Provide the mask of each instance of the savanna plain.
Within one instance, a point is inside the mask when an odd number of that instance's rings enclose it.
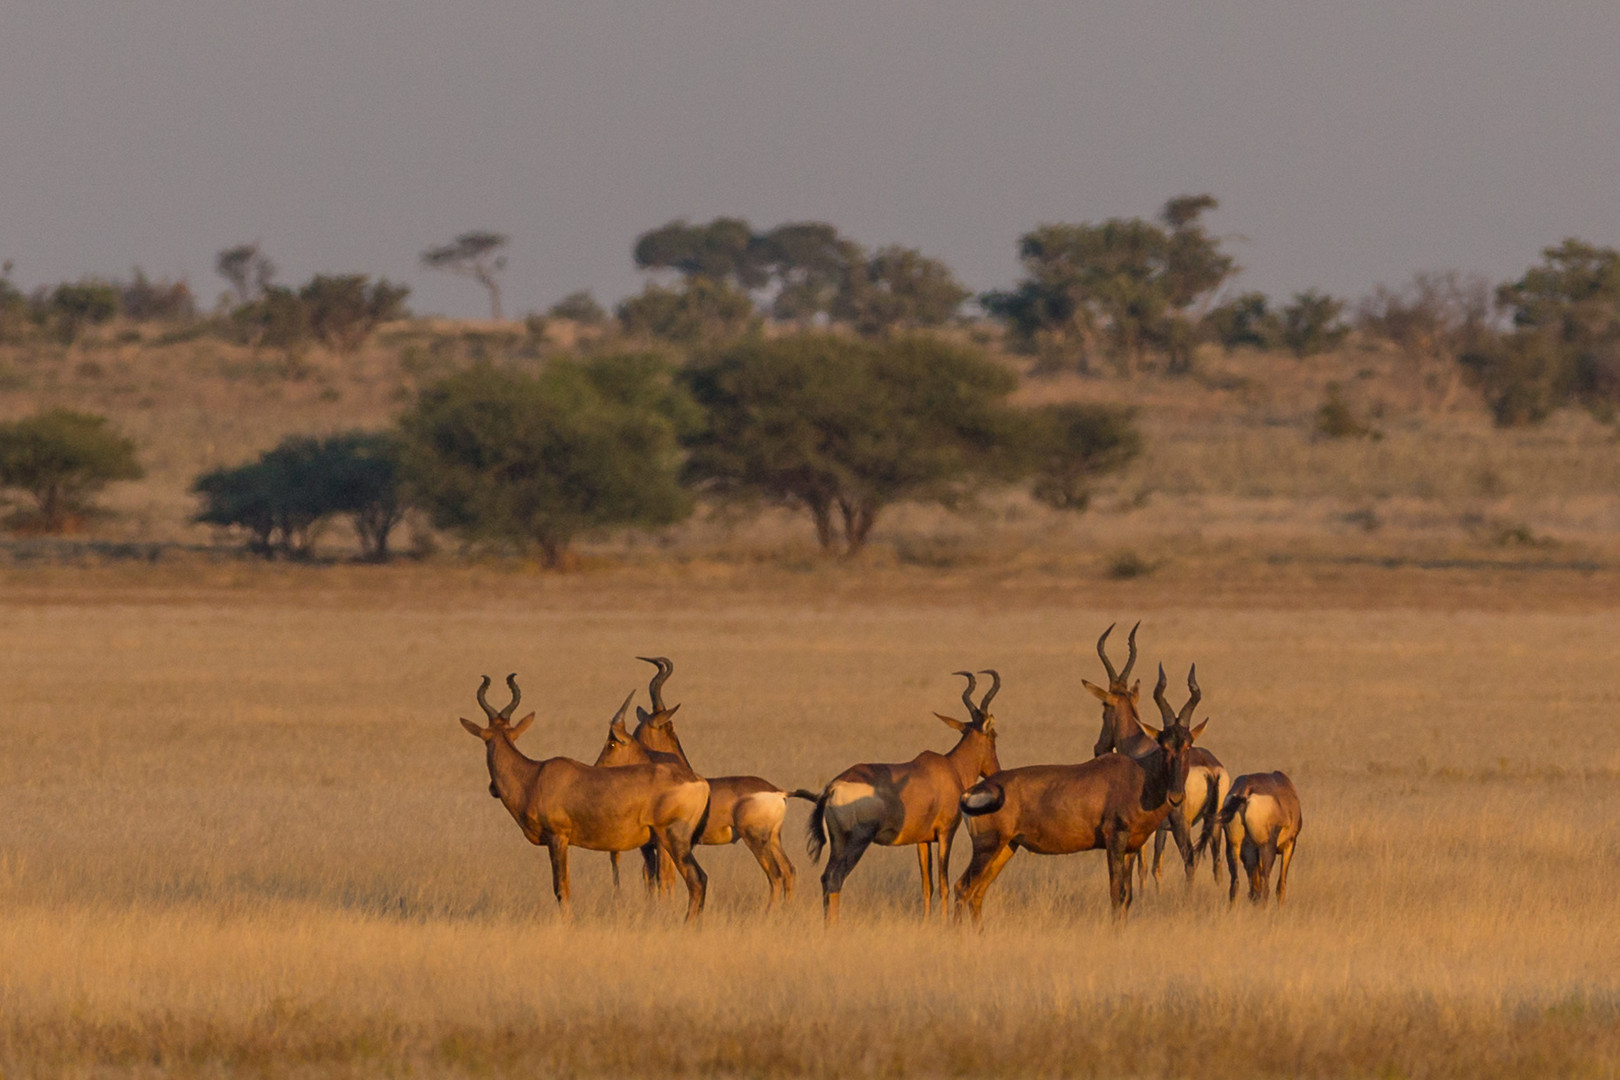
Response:
[[[427,536],[412,561],[355,566],[336,531],[315,564],[264,563],[193,522],[192,477],[264,451],[287,433],[386,425],[431,363],[470,364],[484,338],[452,326],[289,376],[219,343],[107,340],[0,356],[0,416],[63,404],[105,412],[139,443],[147,478],[110,489],[83,538],[0,540],[0,1077],[721,1076],[1620,1076],[1620,750],[1614,656],[1620,625],[1620,492],[1613,428],[1568,411],[1537,428],[1497,432],[1478,404],[1426,415],[1397,355],[1358,347],[1304,364],[1263,355],[1205,356],[1193,379],[1028,381],[1027,400],[1114,399],[1140,407],[1148,449],[1078,516],[994,492],[958,513],[905,505],[886,512],[860,560],[821,559],[801,517],[713,509],[666,533],[591,539],[575,572],[549,573]],[[1139,620],[1145,685],[1164,661],[1178,704],[1188,663],[1198,662],[1208,745],[1234,774],[1285,769],[1299,786],[1305,818],[1286,908],[1230,907],[1206,860],[1190,885],[1174,867],[1115,924],[1101,855],[1015,857],[990,892],[982,933],[921,918],[914,852],[873,848],[848,880],[838,929],[822,930],[816,868],[803,852],[806,803],[790,802],[785,846],[800,870],[794,900],[765,915],[765,879],[744,847],[699,848],[711,895],[700,929],[683,927],[681,899],[648,904],[632,874],[615,895],[604,854],[573,851],[575,920],[558,920],[544,858],[489,796],[482,746],[462,729],[480,676],[516,672],[537,721],[518,743],[532,757],[594,758],[616,706],[651,673],[636,655],[670,655],[681,737],[696,768],[816,789],[853,762],[903,760],[954,741],[932,712],[961,713],[957,668],[999,668],[999,756],[1004,767],[1089,758],[1101,715],[1079,680],[1103,676],[1093,645],[1105,625]],[[1330,381],[1378,426],[1377,438],[1317,439],[1312,419]],[[952,879],[968,864],[959,836]]]
[[[1598,573],[1406,569],[1357,564],[1314,582],[1280,566],[1289,589],[1193,587],[1176,575],[1075,585],[971,568],[921,571],[829,566],[714,581],[634,570],[554,576],[499,568],[122,567],[5,571],[0,634],[0,1076],[712,1075],[783,1076],[1611,1076],[1620,1071],[1620,760],[1612,653],[1620,625]],[[1108,622],[1141,618],[1143,679],[1163,660],[1176,688],[1196,660],[1210,726],[1202,739],[1236,773],[1284,768],[1300,787],[1305,821],[1286,908],[1231,907],[1205,861],[1190,884],[1172,864],[1119,926],[1109,916],[1102,857],[1017,855],[991,892],[982,933],[920,917],[915,853],[873,848],[846,885],[843,923],[823,931],[815,869],[802,852],[806,804],[790,803],[787,846],[800,872],[792,903],[765,915],[765,880],[744,847],[700,848],[711,900],[700,929],[681,925],[683,901],[648,903],[631,875],[615,895],[605,855],[574,850],[575,920],[557,918],[544,859],[487,793],[482,747],[462,730],[480,674],[516,673],[538,720],[519,743],[532,756],[594,757],[614,708],[650,671],[635,654],[670,654],[681,736],[696,767],[815,788],[856,760],[902,760],[953,740],[931,712],[960,712],[954,668],[997,666],[1006,682],[995,707],[1003,766],[1088,758],[1100,712],[1079,681],[1102,675],[1092,644]]]

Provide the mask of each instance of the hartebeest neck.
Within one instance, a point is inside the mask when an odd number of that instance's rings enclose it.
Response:
[[[487,762],[495,794],[512,815],[521,822],[526,808],[531,789],[539,772],[540,764],[522,754],[503,732],[498,732],[488,742]]]
[[[960,786],[964,790],[978,781],[982,772],[986,772],[988,755],[987,749],[988,736],[973,727],[964,732],[956,745],[945,756]],[[992,766],[989,771],[994,771]]]
[[[690,769],[690,763],[671,723],[657,727],[644,721],[639,723],[633,735],[633,739],[647,750],[659,753],[673,754]]]
[[[1138,759],[1154,752],[1158,745],[1143,731],[1133,709],[1114,707],[1104,709],[1102,733],[1094,749],[1094,755],[1098,756],[1113,751]]]

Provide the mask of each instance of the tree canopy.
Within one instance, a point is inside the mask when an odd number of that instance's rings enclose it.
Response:
[[[39,529],[52,533],[64,531],[73,516],[87,510],[89,497],[111,482],[138,479],[143,475],[132,441],[119,434],[105,417],[59,408],[0,425],[0,487],[18,488],[27,492],[37,503]]]
[[[1041,357],[1047,367],[1076,363],[1085,371],[1095,353],[1113,360],[1126,375],[1134,372],[1150,349],[1166,354],[1171,370],[1185,369],[1190,362],[1192,310],[1236,271],[1235,263],[1203,227],[1200,215],[1218,205],[1213,196],[1181,196],[1166,203],[1158,224],[1137,218],[1114,218],[1095,224],[1045,224],[1019,238],[1019,256],[1026,276],[1013,290],[988,292],[980,299],[988,312],[1007,321],[1014,344]]]
[[[705,489],[724,495],[754,497],[808,511],[823,550],[859,551],[883,507],[902,500],[955,501],[985,478],[1016,473],[1015,416],[1005,400],[1016,384],[1015,375],[971,349],[923,336],[894,337],[877,344],[829,334],[801,334],[769,341],[747,341],[686,372],[687,383],[708,417],[706,428],[690,439],[689,475]]]
[[[691,498],[678,482],[678,432],[692,420],[690,406],[656,357],[630,355],[583,360],[553,359],[537,376],[481,364],[427,387],[401,421],[403,459],[412,488],[438,525],[473,541],[511,543],[537,550],[546,566],[562,565],[573,540],[583,533],[623,526],[655,527],[679,521],[691,511]]]

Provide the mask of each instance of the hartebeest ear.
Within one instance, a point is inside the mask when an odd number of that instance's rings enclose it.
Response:
[[[1155,740],[1159,739],[1163,733],[1161,729],[1157,729],[1153,727],[1145,722],[1138,720],[1138,725],[1147,736]]]
[[[1082,684],[1084,688],[1101,701],[1105,703],[1109,702],[1109,692],[1105,689],[1082,679]]]
[[[936,713],[934,715],[943,722],[958,732],[965,731],[969,725],[964,722],[943,714]]]
[[[514,739],[520,735],[528,728],[535,718],[535,713],[531,712],[510,728],[509,733],[509,738]]]
[[[472,734],[482,739],[488,738],[486,729],[480,727],[477,723],[465,718],[459,718],[462,725]]]
[[[1205,720],[1200,723],[1190,731],[1190,740],[1195,741],[1202,734],[1209,721],[1207,717]]]
[[[646,723],[651,719],[651,715],[638,704],[635,709],[638,722],[642,724]]]
[[[1133,702],[1139,701],[1141,687],[1141,680],[1138,678],[1130,690],[1130,696]]]

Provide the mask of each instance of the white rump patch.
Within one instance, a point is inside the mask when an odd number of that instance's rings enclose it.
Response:
[[[996,801],[995,795],[987,791],[971,791],[963,797],[963,805],[970,809],[982,809],[992,806]]]

